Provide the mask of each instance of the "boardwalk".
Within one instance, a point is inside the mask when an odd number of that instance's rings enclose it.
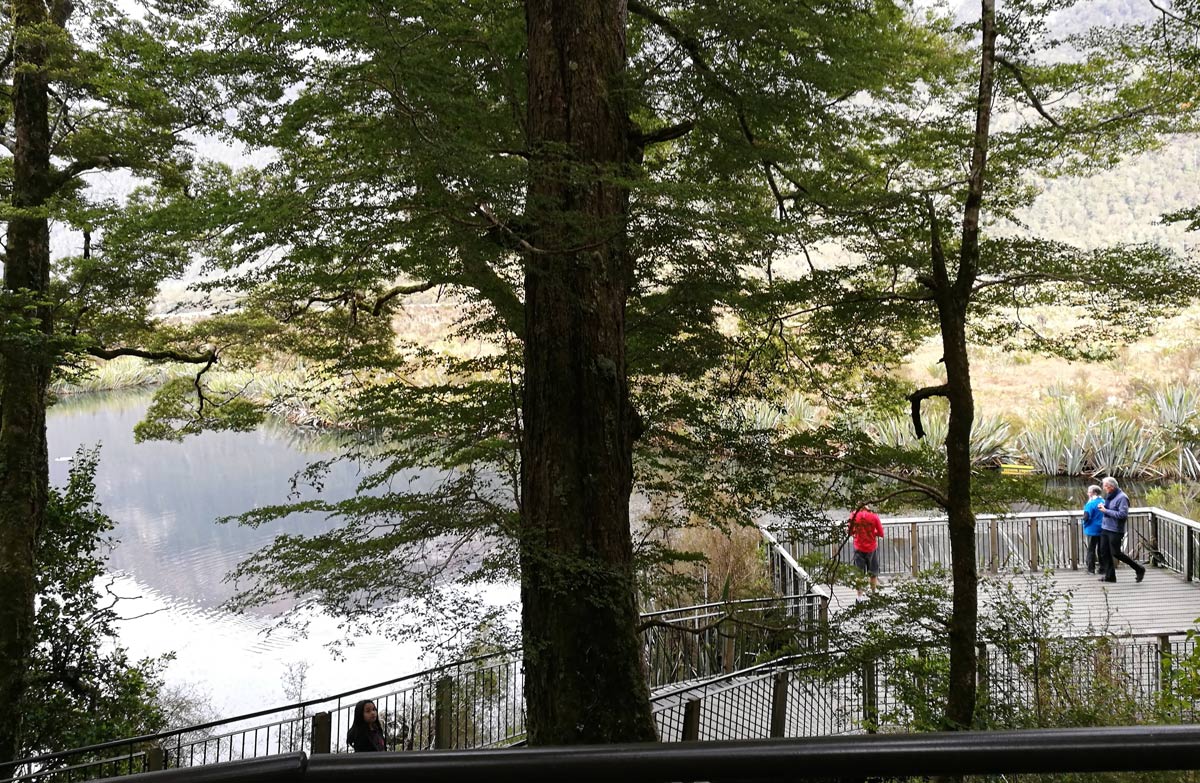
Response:
[[[1016,583],[1018,592],[1051,582],[1054,591],[1065,595],[1057,603],[1061,618],[1069,616],[1069,633],[1077,635],[1103,634],[1136,635],[1178,634],[1193,628],[1200,615],[1200,524],[1156,508],[1131,508],[1127,529],[1127,551],[1144,564],[1153,557],[1159,566],[1149,567],[1145,581],[1137,584],[1130,569],[1119,567],[1116,583],[1101,583],[1083,568],[1084,544],[1077,511],[1023,513],[1011,515],[978,515],[976,557],[982,580],[1007,580]],[[885,534],[879,545],[882,587],[880,599],[884,601],[905,580],[936,565],[946,568],[951,561],[946,519],[941,517],[883,519]],[[768,531],[772,572],[778,590],[785,593],[817,592],[829,596],[829,614],[843,613],[854,606],[855,594],[849,587],[814,584],[797,561],[822,555],[838,559],[842,578],[852,567],[850,546],[808,543],[804,538],[780,541]],[[986,602],[987,590],[980,587],[981,609]]]
[[[982,577],[1014,581],[1020,588],[1027,585],[1052,583],[1054,591],[1065,595],[1055,602],[1062,616],[1066,616],[1069,603],[1071,629],[1077,635],[1111,634],[1135,636],[1180,633],[1192,628],[1200,615],[1200,583],[1186,581],[1182,575],[1164,569],[1148,567],[1143,583],[1135,583],[1133,573],[1127,568],[1117,569],[1118,583],[1103,583],[1084,569],[1034,572]],[[852,588],[840,585],[834,588],[830,603],[830,614],[835,615],[855,605],[855,592]],[[886,601],[894,581],[907,578],[901,575],[882,578],[881,598]]]

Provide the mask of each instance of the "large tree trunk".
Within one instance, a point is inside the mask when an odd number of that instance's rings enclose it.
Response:
[[[970,729],[976,702],[976,649],[978,618],[976,528],[972,506],[970,440],[974,409],[965,334],[966,312],[965,302],[946,302],[941,315],[941,326],[947,378],[946,394],[949,405],[949,419],[945,447],[947,462],[947,512],[951,552],[953,587],[952,612],[949,633],[950,664],[948,701],[944,724],[948,729]]]
[[[625,64],[626,0],[580,3],[569,0],[527,0],[529,80],[528,131],[532,155],[527,210],[533,227],[526,256],[521,547],[525,688],[531,745],[655,740],[636,629],[637,613],[629,521],[634,425],[626,375],[624,317],[631,271],[625,245],[628,192],[617,177],[627,174],[629,120],[619,91]]]
[[[946,393],[950,408],[946,445],[947,467],[947,508],[954,586],[950,635],[950,660],[949,689],[945,727],[952,729],[969,729],[973,722],[976,703],[976,646],[978,633],[977,570],[975,523],[972,507],[970,441],[974,410],[966,338],[967,312],[978,274],[980,258],[980,218],[984,193],[993,97],[996,31],[994,0],[981,0],[981,53],[977,105],[967,197],[964,204],[962,233],[957,277],[938,302],[947,378]]]
[[[27,211],[8,220],[3,292],[4,332],[0,345],[0,596],[0,715],[0,762],[13,760],[20,751],[21,705],[33,636],[33,622],[36,591],[34,552],[36,540],[44,518],[48,493],[48,465],[45,418],[51,357],[49,337],[51,331],[50,312],[44,303],[49,285],[49,220],[38,213],[50,191],[50,143],[47,78],[43,67],[47,52],[40,36],[30,30],[48,20],[43,0],[16,0],[11,4],[12,34],[15,40],[12,115],[14,145],[12,207]],[[0,777],[9,776],[9,768],[0,763]]]

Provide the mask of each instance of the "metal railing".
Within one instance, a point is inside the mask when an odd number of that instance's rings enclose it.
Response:
[[[936,690],[903,662],[903,658],[946,656],[946,650],[930,646],[919,650],[892,651],[886,659],[864,661],[841,657],[837,652],[796,655],[692,685],[681,685],[653,697],[652,708],[661,742],[677,741],[827,736],[916,730],[921,728],[912,711],[914,692],[926,704]],[[990,728],[1016,728],[1058,719],[1046,712],[1067,705],[1092,705],[1103,695],[1106,704],[1119,702],[1140,720],[1169,717],[1174,721],[1192,722],[1200,718],[1200,702],[1179,697],[1170,671],[1172,663],[1194,652],[1196,641],[1184,633],[1148,636],[1071,638],[1000,644],[980,643],[978,679],[981,720]]]
[[[746,668],[762,661],[822,645],[827,618],[828,600],[823,594],[810,593],[772,598],[750,599],[665,610],[642,615],[642,634],[648,683],[654,689],[675,683],[712,677]]]
[[[303,750],[337,753],[349,750],[344,742],[356,702],[370,697],[375,703],[386,726],[388,750],[473,749],[509,745],[525,739],[525,716],[521,652],[516,650],[459,662],[327,697],[169,731],[32,757],[19,761],[17,780],[37,778],[42,783],[66,783],[170,768],[198,766]],[[821,638],[827,602],[821,594],[708,604],[643,615],[643,650],[648,680],[652,688],[742,668],[766,657],[811,647]]]
[[[999,515],[981,514],[976,517],[976,554],[980,569],[996,573],[1013,570],[1076,569],[1083,565],[1084,541],[1081,526],[1082,511],[1058,511]],[[1200,564],[1196,555],[1200,547],[1200,524],[1155,507],[1130,509],[1126,530],[1125,549],[1133,557],[1179,573],[1189,581],[1200,581]],[[887,575],[912,575],[935,565],[949,566],[951,561],[947,519],[943,516],[882,519],[886,536],[879,542],[880,573]],[[791,540],[781,543],[772,536],[770,541],[789,556],[791,564],[812,553],[818,553],[844,564],[852,563],[853,548],[805,541]],[[787,562],[780,556],[781,567],[787,568]]]
[[[307,757],[298,754],[159,774],[153,779],[162,783],[349,783],[353,780],[419,780],[425,783],[455,783],[475,779],[498,783],[551,783],[567,779],[581,783],[667,783],[671,781],[777,781],[803,779],[881,778],[891,780],[942,775],[985,776],[1048,773],[1177,771],[1200,769],[1200,726],[1129,726],[1123,727],[879,735],[869,737],[672,744],[623,744],[488,751]]]
[[[508,651],[446,665],[331,696],[168,731],[18,760],[16,781],[35,779],[42,783],[66,783],[169,768],[192,767],[304,750],[338,753],[350,750],[344,742],[357,700],[373,699],[386,726],[388,750],[444,748],[478,748],[508,745],[525,737],[520,651]]]
[[[763,731],[780,731],[787,735],[827,735],[868,731],[880,726],[880,716],[901,715],[903,707],[895,696],[899,682],[877,667],[832,678],[806,659],[788,658],[785,663],[753,668],[762,658],[822,648],[828,609],[828,589],[816,583],[798,562],[800,555],[822,549],[800,542],[782,543],[763,527],[773,582],[781,597],[701,606],[651,613],[643,617],[645,663],[652,688],[684,682],[657,695],[654,709],[664,741],[693,735],[713,738],[767,736]],[[492,747],[519,742],[524,736],[523,681],[518,650],[444,666],[324,698],[153,735],[121,740],[21,760],[18,778],[63,783],[165,768],[197,766],[301,750],[341,753],[355,701],[372,697],[388,727],[389,750]],[[981,566],[991,569],[1079,567],[1082,540],[1077,512],[1044,512],[1002,516],[980,515],[977,536]],[[1131,510],[1127,550],[1190,579],[1200,579],[1196,555],[1200,539],[1200,525],[1157,508]],[[886,519],[880,559],[884,574],[904,574],[950,560],[945,518]],[[989,655],[983,685],[994,704],[1019,704],[1038,697],[1040,685],[1011,674],[1030,667],[1021,656]],[[1110,653],[1121,671],[1150,672],[1149,660],[1166,661],[1182,640],[1161,638],[1142,651],[1119,645]],[[1146,700],[1162,692],[1162,680],[1149,675],[1132,680],[1131,692]],[[740,715],[705,724],[703,715]],[[701,692],[687,682],[708,678]]]

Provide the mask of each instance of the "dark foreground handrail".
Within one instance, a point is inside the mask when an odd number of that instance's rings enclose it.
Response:
[[[669,781],[775,781],[846,776],[914,776],[966,774],[1162,771],[1200,769],[1200,726],[1133,726],[1121,727],[958,732],[722,742],[620,744],[526,749],[318,755],[295,754],[192,768],[146,773],[121,779],[128,783],[351,783],[365,779],[411,783],[459,783],[465,780],[485,780],[491,783],[534,783],[569,780],[573,783],[665,783]]]
[[[100,751],[122,746],[150,743],[158,740],[226,725],[230,725],[269,715],[300,710],[332,701],[412,680],[431,677],[441,672],[491,659],[515,654],[521,648],[514,648],[456,661],[380,682],[327,696],[318,697],[278,707],[274,707],[240,715],[133,737],[121,738],[85,746],[44,753],[16,760],[12,763],[17,766],[60,758],[68,755]],[[0,780],[0,783],[36,777],[41,771]]]

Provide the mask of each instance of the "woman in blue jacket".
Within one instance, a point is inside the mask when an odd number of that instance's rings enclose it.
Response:
[[[1083,508],[1083,518],[1081,522],[1087,547],[1085,561],[1088,573],[1097,574],[1097,554],[1101,539],[1101,535],[1103,514],[1099,510],[1102,501],[1102,488],[1098,485],[1092,485],[1087,489],[1088,499]]]

